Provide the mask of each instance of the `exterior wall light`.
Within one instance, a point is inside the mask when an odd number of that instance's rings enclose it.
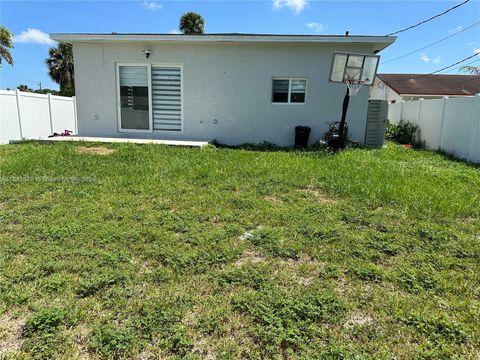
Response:
[[[150,58],[149,57],[152,52],[152,50],[150,50],[146,49],[148,50],[143,50],[142,53],[144,53],[146,57],[146,58]]]

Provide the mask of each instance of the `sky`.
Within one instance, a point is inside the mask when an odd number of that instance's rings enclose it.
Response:
[[[48,76],[44,61],[47,56],[49,47],[57,45],[47,37],[49,33],[114,33],[169,33],[178,31],[178,20],[183,13],[194,10],[205,18],[205,29],[207,33],[229,32],[286,34],[343,34],[348,30],[351,35],[384,35],[417,23],[462,2],[458,1],[357,1],[271,0],[229,1],[225,0],[207,1],[160,0],[156,1],[68,1],[42,1],[0,0],[0,25],[6,26],[14,34],[13,67],[5,63],[0,67],[0,89],[14,88],[23,83],[34,89],[43,88],[59,89]],[[396,43],[380,53],[381,57],[379,72],[388,73],[431,73],[480,51],[480,23],[470,28],[466,28],[480,21],[480,0],[472,1],[432,21],[411,30],[399,34]],[[389,62],[391,60],[451,35],[448,39],[404,58]],[[480,56],[465,62],[480,66]],[[445,73],[459,74],[457,66]]]

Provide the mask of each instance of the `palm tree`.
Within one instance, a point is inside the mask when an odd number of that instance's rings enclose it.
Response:
[[[2,26],[0,26],[0,66],[3,58],[8,64],[13,65],[13,58],[11,54],[9,49],[10,49],[14,48],[12,38],[13,40],[13,35],[6,27]]]
[[[464,66],[460,68],[460,71],[463,72],[468,73],[472,75],[480,75],[480,67],[476,66]]]
[[[49,56],[45,61],[48,68],[48,73],[52,80],[60,85],[60,94],[66,96],[71,96],[75,94],[74,87],[75,80],[74,71],[73,54],[71,45],[65,44],[59,44],[57,48],[53,47],[49,49]]]
[[[20,91],[27,92],[33,92],[33,89],[29,88],[27,85],[21,84],[16,88]]]
[[[190,35],[195,34],[204,34],[204,21],[203,17],[199,14],[194,12],[187,12],[181,16],[179,24],[179,30],[184,34]]]

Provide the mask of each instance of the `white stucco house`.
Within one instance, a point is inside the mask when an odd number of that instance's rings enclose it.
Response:
[[[377,53],[393,43],[396,37],[374,36],[210,34],[199,35],[159,34],[113,34],[51,34],[51,38],[59,42],[73,45],[76,86],[78,133],[82,136],[106,136],[110,137],[131,136],[163,139],[212,140],[231,145],[267,142],[289,147],[294,141],[294,126],[303,125],[312,127],[311,142],[320,139],[328,127],[327,123],[340,119],[343,98],[346,90],[345,84],[328,82],[334,51],[369,54]],[[365,136],[369,89],[365,87],[351,100],[347,118],[350,128],[350,137],[362,144]]]

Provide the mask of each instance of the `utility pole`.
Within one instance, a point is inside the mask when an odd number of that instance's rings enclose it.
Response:
[[[39,87],[39,90],[42,90],[42,83],[40,82],[38,83]]]

